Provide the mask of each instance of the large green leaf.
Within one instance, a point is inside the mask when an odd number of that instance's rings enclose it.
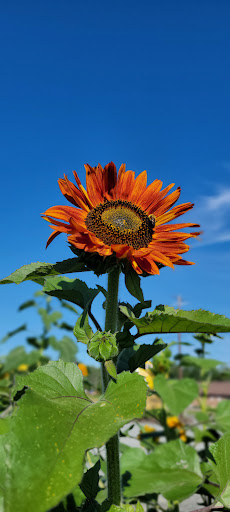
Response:
[[[92,402],[84,393],[82,377],[82,373],[75,364],[59,361],[40,367],[36,371],[21,379],[16,389],[25,386],[29,387],[18,403],[18,408],[11,421],[9,433],[0,438],[5,449],[5,458],[3,462],[7,469],[7,476],[3,485],[4,489],[4,512],[44,512],[53,507],[81,481],[83,468],[83,461],[85,450],[95,447],[100,447],[126,423],[136,417],[141,417],[144,411],[146,396],[146,386],[142,378],[136,374],[124,373],[118,376],[117,383],[110,382],[104,396],[96,403]]]
[[[138,329],[140,334],[157,333],[184,333],[188,332],[192,333],[199,332],[209,333],[226,332],[230,332],[230,319],[222,315],[215,314],[208,311],[202,310],[185,311],[166,306],[159,306],[152,312],[148,312],[143,318],[136,318],[133,312],[125,306],[120,306],[120,309],[124,315],[129,318]]]
[[[162,375],[157,375],[154,380],[154,388],[160,396],[164,403],[168,408],[172,414],[179,415],[199,394],[199,388],[197,383],[195,380],[188,378],[177,380],[167,379]]]
[[[43,291],[49,295],[54,296],[60,299],[64,299],[68,301],[76,304],[84,309],[90,304],[100,291],[97,289],[89,288],[86,283],[78,279],[71,279],[67,277],[51,277],[53,276],[46,278],[43,289]]]
[[[119,506],[113,505],[110,507],[108,512],[135,512],[135,507],[129,504],[123,504]],[[136,512],[144,512],[144,510],[140,502],[137,502],[136,507]]]
[[[19,284],[24,281],[31,280],[40,284],[43,284],[46,276],[57,275],[76,272],[83,271],[87,271],[85,264],[77,258],[71,258],[54,264],[42,262],[35,262],[21,267],[4,279],[0,280],[0,284],[8,284],[12,283]]]
[[[182,501],[194,493],[197,487],[202,481],[202,474],[200,470],[199,459],[195,449],[179,440],[175,440],[159,446],[148,456],[141,448],[126,448],[121,460],[122,472],[128,471],[130,474],[130,478],[124,490],[124,495],[129,498],[151,493],[162,493],[166,499]]]
[[[221,400],[223,401],[219,402],[216,408],[216,414],[215,419],[217,426],[217,428],[221,430],[223,432],[230,431],[230,401],[228,400]],[[230,458],[230,454],[229,452],[229,456]]]
[[[228,432],[221,438],[215,443],[211,445],[209,449],[215,460],[215,464],[212,460],[210,462],[217,477],[220,485],[220,489],[219,494],[217,499],[222,503],[225,507],[230,508],[230,433]]]

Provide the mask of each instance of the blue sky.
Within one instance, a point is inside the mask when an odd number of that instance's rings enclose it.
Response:
[[[179,267],[174,270],[163,269],[160,276],[142,280],[145,298],[152,298],[153,306],[160,303],[175,305],[179,293],[183,298],[187,309],[202,308],[230,316],[229,290],[230,286],[229,260],[230,252],[230,147],[229,143],[230,119],[230,74],[229,61],[230,39],[229,25],[230,7],[228,0],[172,1],[87,1],[41,1],[33,3],[22,0],[2,3],[0,20],[1,58],[0,110],[1,114],[0,162],[1,174],[1,278],[24,264],[34,261],[56,262],[71,256],[64,236],[56,239],[46,252],[45,244],[49,234],[49,225],[40,218],[40,213],[50,206],[66,203],[59,190],[57,179],[67,173],[70,179],[74,168],[84,183],[84,163],[104,165],[113,160],[118,167],[123,162],[138,173],[147,169],[149,182],[158,177],[166,185],[172,182],[182,187],[181,202],[195,201],[195,209],[184,217],[184,221],[200,222],[204,233],[200,240],[192,241],[188,258],[197,263],[192,267]],[[25,283],[21,286],[11,285],[0,287],[1,311],[2,315],[0,337],[20,324],[25,318],[15,311],[20,303],[30,297],[37,288],[33,283]],[[230,363],[229,336],[225,336],[225,341],[216,343],[211,355]],[[22,335],[3,348],[1,352],[24,340]],[[37,330],[37,320],[30,315],[31,330]],[[86,276],[88,284],[99,283],[96,277]],[[125,289],[121,283],[121,297],[125,297]]]

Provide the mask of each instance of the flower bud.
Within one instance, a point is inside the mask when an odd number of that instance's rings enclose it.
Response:
[[[116,343],[116,336],[110,332],[104,332],[97,331],[90,340],[88,344],[88,354],[96,360],[102,362],[109,360],[115,357],[118,353],[118,349]]]

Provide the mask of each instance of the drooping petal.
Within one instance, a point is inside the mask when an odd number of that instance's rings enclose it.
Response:
[[[52,233],[51,234],[48,239],[46,245],[46,249],[54,239],[60,234],[61,234],[61,231],[57,231],[59,230],[55,231]]]
[[[83,209],[84,210],[89,211],[90,209],[91,204],[88,199],[86,195],[84,195],[82,191],[77,188],[73,183],[68,180],[67,176],[64,175],[64,179],[59,179],[58,181],[60,189],[62,193],[66,198],[67,200],[76,206]]]

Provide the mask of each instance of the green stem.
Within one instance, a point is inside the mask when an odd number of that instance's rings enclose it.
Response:
[[[120,505],[121,499],[120,471],[119,450],[119,433],[110,439],[106,444],[107,465],[108,498],[112,504]],[[120,269],[118,267],[108,274],[108,285],[106,303],[105,331],[110,331],[113,333],[117,331],[118,311],[118,293]],[[103,385],[105,390],[108,384],[110,378],[103,364],[102,371]]]

